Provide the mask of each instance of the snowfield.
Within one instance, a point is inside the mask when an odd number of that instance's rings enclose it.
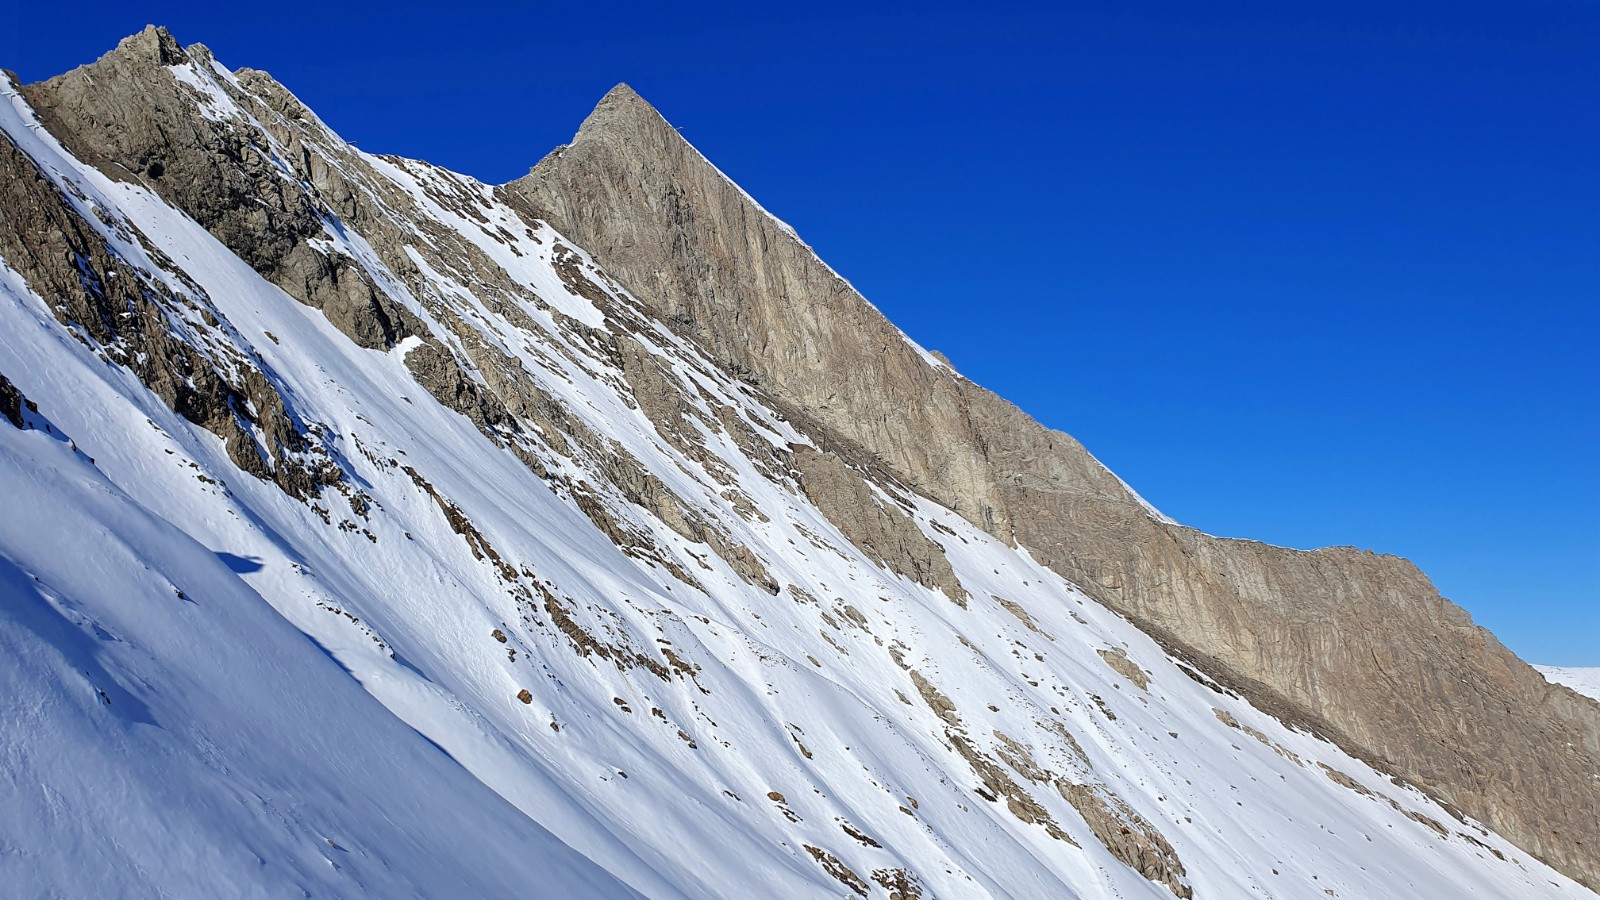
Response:
[[[493,303],[429,233],[408,228],[419,290],[348,224],[330,220],[324,252],[348,255],[450,348],[467,327],[620,459],[630,459],[772,578],[777,591],[623,494],[614,469],[546,434],[499,441],[421,388],[405,362],[418,343],[364,350],[142,185],[113,181],[62,149],[9,83],[0,99],[0,126],[124,261],[222,322],[211,331],[269,379],[299,422],[320,426],[352,495],[328,488],[307,503],[235,467],[221,439],[175,413],[110,352],[70,330],[9,262],[0,261],[0,371],[38,408],[24,429],[0,425],[0,685],[8,699],[0,723],[0,881],[16,896],[247,896],[834,897],[842,895],[953,897],[1584,897],[1593,895],[1500,837],[1310,734],[1289,728],[1171,658],[1146,635],[1028,557],[918,495],[879,485],[875,495],[943,548],[967,596],[964,602],[880,567],[765,458],[812,439],[639,307],[577,247],[497,202],[489,187],[423,163],[355,153],[340,158],[399,221],[425,221],[488,255],[517,293],[514,305]],[[598,335],[628,329],[683,401],[696,455],[652,418]],[[226,69],[175,67],[206,115],[260,128]],[[1098,813],[1140,839],[1165,882],[1137,871],[1095,830]],[[1546,670],[1594,695],[1593,671]],[[587,272],[600,293],[575,291],[563,265]],[[597,502],[627,541],[605,532],[584,506]],[[302,122],[310,139],[345,146],[319,122]],[[439,200],[474,197],[471,217]]]
[[[1534,666],[1552,683],[1564,685],[1581,694],[1600,701],[1600,667],[1568,667]]]

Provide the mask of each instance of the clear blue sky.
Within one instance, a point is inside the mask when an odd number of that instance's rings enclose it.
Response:
[[[1477,2],[912,4],[487,4],[459,14],[407,3],[29,3],[9,15],[0,63],[33,81],[90,60],[148,22],[167,24],[183,42],[207,42],[227,65],[268,69],[362,148],[419,157],[495,182],[518,176],[571,132],[601,93],[629,81],[723,169],[787,221],[908,333],[1041,420],[1073,434],[1171,516],[1210,532],[1303,547],[1345,543],[1405,555],[1529,661],[1600,666],[1600,68],[1600,6],[1590,0]]]

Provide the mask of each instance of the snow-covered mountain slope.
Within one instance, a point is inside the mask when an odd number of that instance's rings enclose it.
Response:
[[[1539,671],[1553,683],[1560,684],[1588,697],[1600,701],[1600,668],[1592,667],[1570,667],[1536,666]]]
[[[171,149],[136,172],[75,157],[9,81],[0,92],[0,200],[0,494],[0,670],[11,705],[0,723],[8,798],[0,808],[0,880],[26,894],[322,895],[750,897],[1581,897],[1589,892],[1483,826],[1307,732],[1291,729],[1205,676],[1031,557],[903,486],[865,454],[732,375],[640,305],[570,240],[502,204],[492,188],[424,163],[356,152],[260,73],[232,72],[149,31],[117,51],[185,130],[163,126]],[[183,183],[204,165],[227,190]]]
[[[299,889],[342,894],[508,896],[536,883],[564,896],[632,896],[623,884],[539,826],[375,700],[319,642],[294,628],[233,571],[255,564],[213,551],[126,493],[56,424],[34,414],[30,431],[0,426],[0,476],[9,510],[0,525],[0,673],[7,700],[0,740],[7,802],[0,806],[1,875],[8,897],[136,895],[158,887],[195,896],[281,896]],[[95,409],[133,411],[104,394]]]

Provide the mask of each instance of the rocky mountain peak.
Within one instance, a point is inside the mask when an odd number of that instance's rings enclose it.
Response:
[[[607,92],[583,121],[574,138],[573,145],[588,141],[637,140],[647,135],[663,138],[677,133],[658,110],[626,83],[619,83]]]
[[[162,66],[179,65],[189,61],[192,56],[199,54],[210,57],[210,51],[203,44],[192,44],[185,48],[165,26],[150,24],[139,31],[120,40],[116,46],[94,61],[57,77],[62,78],[85,72],[124,70]]]
[[[1600,717],[1592,705],[1573,702],[1479,628],[1408,561],[1341,547],[1306,552],[1208,536],[1162,518],[1070,436],[1044,428],[1009,403],[973,384],[911,342],[789,229],[722,174],[630,90],[602,102],[571,145],[504,189],[511,202],[577,240],[654,313],[695,338],[719,363],[884,466],[894,477],[996,537],[1025,548],[1097,599],[1128,616],[1175,651],[1282,717],[1331,737],[1512,835],[1566,871],[1600,884],[1600,820],[1567,802],[1571,791],[1593,792],[1600,747]],[[1556,733],[1571,751],[1538,751]]]
[[[555,168],[547,162],[579,148],[578,153],[608,153],[610,148],[629,146],[642,155],[649,154],[669,166],[671,158],[686,149],[692,150],[658,110],[626,83],[619,83],[605,93],[583,120],[571,141],[555,148],[525,176],[504,186],[525,197],[531,193],[527,187],[538,182]]]
[[[30,516],[0,518],[0,673],[52,728],[0,724],[0,745],[24,747],[22,781],[86,786],[0,807],[0,832],[22,840],[23,893],[158,893],[176,883],[219,896],[316,884],[319,893],[516,894],[550,864],[593,887],[545,883],[553,893],[589,896],[921,896],[1582,896],[1537,857],[1593,886],[1600,706],[1542,680],[1401,559],[1339,547],[1306,552],[1205,535],[1162,517],[1069,436],[1043,427],[916,345],[625,84],[608,92],[568,145],[499,188],[418,161],[357,151],[263,72],[223,69],[204,49],[148,28],[89,68],[3,95],[0,122],[0,484]],[[384,762],[321,747],[397,748]],[[64,853],[60,847],[117,846],[124,857]]]
[[[580,126],[579,135],[609,123],[643,119],[657,119],[665,121],[659,111],[626,83],[618,83],[605,94]]]
[[[138,33],[125,37],[111,53],[134,59],[141,59],[161,65],[172,65],[182,63],[187,59],[184,49],[170,31],[164,27],[155,25],[148,25]]]

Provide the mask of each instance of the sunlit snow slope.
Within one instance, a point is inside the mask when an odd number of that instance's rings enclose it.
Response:
[[[1590,667],[1570,667],[1536,666],[1551,682],[1564,685],[1581,694],[1600,701],[1600,668]]]
[[[28,197],[55,197],[83,234],[56,225],[90,300],[132,279],[126,315],[195,352],[179,382],[237,384],[229,424],[182,414],[145,358],[150,330],[78,323],[24,270],[47,270],[47,256],[0,265],[0,372],[19,393],[16,421],[0,425],[0,687],[8,699],[1,725],[0,881],[22,894],[312,895],[766,897],[1578,897],[1588,892],[1488,830],[1221,689],[1044,567],[886,477],[717,367],[664,323],[650,320],[579,248],[499,203],[493,189],[427,164],[355,152],[310,116],[294,117],[195,49],[159,72],[200,121],[221,123],[323,216],[323,233],[304,242],[373,284],[411,333],[364,348],[322,310],[283,290],[136,176],[117,181],[65,151],[9,82],[0,101],[0,131],[40,176]],[[335,210],[330,178],[354,197]]]

